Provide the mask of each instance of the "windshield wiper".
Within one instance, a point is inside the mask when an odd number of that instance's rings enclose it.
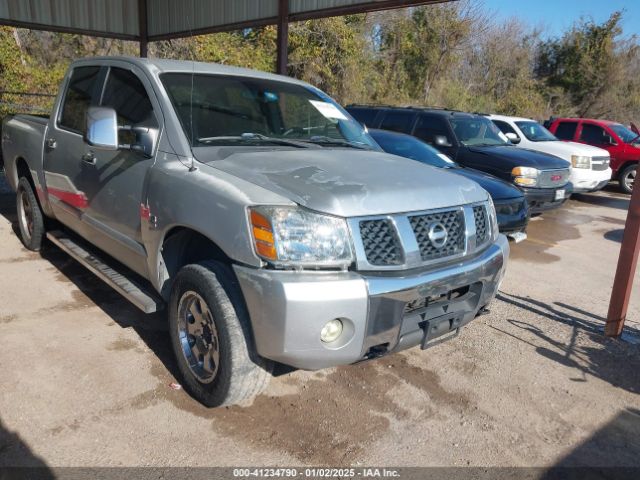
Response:
[[[258,143],[269,143],[279,145],[294,146],[300,148],[309,148],[308,144],[304,142],[272,137],[257,133],[247,132],[249,133],[244,133],[238,136],[224,136],[204,137],[196,139],[200,143],[206,143],[208,144],[222,142]]]
[[[361,142],[350,142],[346,140],[339,139],[326,136],[315,135],[307,139],[301,141],[321,145],[327,145],[342,146],[346,147],[359,149],[364,150],[371,150],[373,149],[366,144]]]

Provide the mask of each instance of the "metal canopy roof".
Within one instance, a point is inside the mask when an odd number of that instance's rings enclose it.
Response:
[[[145,42],[235,29],[277,24],[283,16],[289,21],[293,21],[433,3],[446,0],[144,0],[0,0],[0,24],[17,27],[109,37]]]

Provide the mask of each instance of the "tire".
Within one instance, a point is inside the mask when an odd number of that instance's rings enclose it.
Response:
[[[620,172],[619,177],[620,188],[624,193],[631,194],[633,189],[634,182],[637,174],[636,173],[638,167],[638,163],[634,163],[627,166]]]
[[[18,182],[16,204],[17,202],[17,211],[18,223],[21,239],[26,248],[33,251],[40,251],[45,233],[44,217],[30,182],[27,178],[21,177]]]
[[[273,363],[258,356],[252,338],[249,317],[237,282],[229,267],[215,260],[184,266],[178,273],[172,287],[169,305],[169,325],[172,345],[184,387],[195,399],[210,408],[227,405],[248,405],[269,384]]]

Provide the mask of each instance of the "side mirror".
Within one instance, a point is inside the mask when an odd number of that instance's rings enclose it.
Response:
[[[106,150],[118,150],[118,134],[117,115],[114,109],[106,107],[89,107],[86,118],[86,140],[89,145]]]
[[[85,138],[88,144],[94,147],[106,150],[128,149],[148,158],[152,158],[158,138],[159,132],[157,128],[146,127],[142,126],[118,126],[116,110],[108,107],[89,107],[87,114],[87,132]],[[119,131],[131,132],[131,144],[119,144]]]
[[[436,146],[445,147],[451,147],[452,145],[449,141],[447,137],[443,135],[435,135],[434,138],[434,143]]]
[[[613,146],[617,145],[617,142],[615,141],[611,135],[605,135],[604,140],[604,145],[608,145]]]
[[[134,143],[128,146],[131,150],[147,158],[152,158],[158,138],[159,132],[157,128],[145,127],[139,127],[137,126],[130,129],[134,134],[136,139]],[[128,127],[124,128],[128,130]]]
[[[512,132],[508,132],[510,133],[506,133],[505,135],[509,141],[513,144],[518,144],[521,142],[521,138],[516,134]]]

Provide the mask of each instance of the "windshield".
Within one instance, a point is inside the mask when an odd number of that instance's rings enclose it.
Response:
[[[350,146],[362,148],[376,148],[375,144],[360,124],[330,98],[318,90],[303,86],[284,82],[238,76],[180,73],[168,73],[160,76],[192,146],[250,144],[303,145],[307,142],[328,146]]]
[[[434,148],[415,138],[407,135],[397,134],[392,134],[381,131],[370,131],[371,135],[385,152],[418,161],[425,164],[440,168],[452,168],[457,167],[457,164]]]
[[[544,127],[538,123],[533,121],[515,121],[516,124],[522,132],[525,137],[530,141],[534,142],[551,141],[559,141],[556,137]]]
[[[632,142],[636,143],[640,142],[640,139],[638,139],[638,135],[623,125],[621,124],[613,124],[609,126],[624,143],[632,143]]]
[[[450,121],[457,138],[464,146],[482,146],[505,145],[512,145],[493,122],[486,118],[482,117],[471,117],[453,116]]]

